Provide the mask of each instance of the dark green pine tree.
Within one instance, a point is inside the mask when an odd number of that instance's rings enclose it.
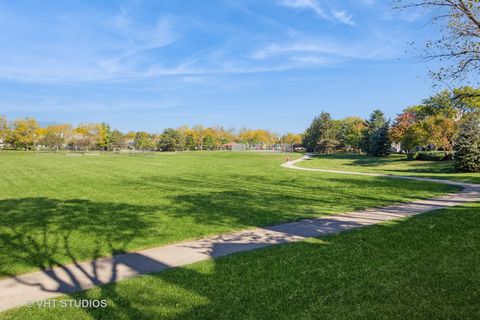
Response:
[[[454,164],[457,171],[462,172],[480,172],[480,116],[477,112],[476,114],[468,114],[460,126],[459,131],[454,148]]]
[[[319,118],[315,117],[309,127],[307,128],[302,136],[302,146],[306,148],[308,152],[313,152],[315,147],[316,139],[318,139],[318,130],[317,132],[316,128],[318,125]]]
[[[379,157],[384,157],[389,155],[390,151],[391,145],[388,132],[390,123],[386,119],[383,112],[380,110],[374,110],[371,115],[369,120],[367,122],[367,128],[363,131],[362,146],[362,150],[369,155]]]
[[[385,157],[389,155],[391,148],[391,144],[388,133],[389,129],[389,120],[384,125],[377,130],[372,136],[370,140],[370,155],[378,157]]]
[[[331,115],[326,112],[322,112],[319,116],[315,117],[310,126],[306,130],[303,136],[302,144],[307,150],[307,151],[311,152],[315,151],[318,142],[323,138],[329,135],[332,128],[332,122]]]

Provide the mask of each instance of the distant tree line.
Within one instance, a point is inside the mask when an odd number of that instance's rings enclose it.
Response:
[[[169,127],[159,134],[151,133],[144,131],[124,133],[116,129],[112,129],[108,123],[86,123],[75,126],[68,124],[58,124],[41,127],[35,119],[31,118],[17,119],[9,122],[5,116],[0,116],[0,144],[4,149],[27,150],[41,149],[58,150],[64,149],[84,151],[89,150],[104,150],[127,149],[165,151],[200,150],[219,150],[224,148],[227,143],[239,143],[251,146],[256,145],[288,144],[301,146],[301,135],[293,133],[279,135],[267,130],[259,129],[255,130],[243,129],[238,132],[234,130],[227,130],[222,127],[210,127],[196,126],[192,127],[184,126],[174,129]]]
[[[368,120],[355,117],[350,117],[340,120],[333,120],[329,113],[323,112],[313,120],[302,136],[302,143],[310,152],[329,153],[348,152],[363,153],[373,156],[388,156],[392,151],[407,153],[412,153],[418,151],[430,151],[435,152],[442,151],[445,155],[445,159],[455,159],[455,165],[459,171],[480,171],[480,89],[475,89],[471,87],[463,87],[450,90],[445,90],[423,100],[421,104],[406,108],[390,123],[381,110],[374,110]]]

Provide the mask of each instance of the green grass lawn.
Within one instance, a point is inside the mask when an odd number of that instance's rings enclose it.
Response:
[[[452,187],[438,184],[391,180],[382,178],[303,172],[278,167],[285,160],[286,154],[229,153],[225,152],[193,152],[161,154],[154,158],[112,155],[68,157],[64,154],[41,154],[18,152],[0,152],[1,175],[0,188],[0,277],[47,267],[194,238],[257,226],[272,225],[280,222],[353,210],[428,197],[452,191]]]
[[[0,314],[0,319],[297,319],[478,319],[480,315],[480,203],[466,206],[446,209],[403,220],[342,233],[337,235],[238,254],[146,276],[131,279],[68,296],[62,299],[106,299],[109,307],[97,309],[63,308],[23,308]]]
[[[422,176],[443,179],[448,179],[476,183],[480,183],[480,173],[456,173],[453,166],[453,161],[406,161],[406,155],[394,155],[384,158],[378,158],[361,155],[322,155],[313,157],[313,159],[297,164],[303,167],[339,170],[390,174],[414,176]]]

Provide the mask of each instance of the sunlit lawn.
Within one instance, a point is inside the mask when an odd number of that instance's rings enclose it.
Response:
[[[278,166],[285,160],[286,154],[272,154],[209,152],[161,154],[154,158],[113,155],[68,157],[64,154],[41,154],[17,152],[0,152],[0,277],[61,264],[138,249],[245,228],[275,224],[280,222],[341,212],[434,196],[454,189],[445,185],[392,180],[372,177],[362,177],[306,172],[285,169]]]
[[[480,203],[433,212],[405,220],[356,230],[332,236],[239,254],[147,276],[143,276],[72,295],[66,299],[106,299],[109,307],[96,309],[64,308],[23,308],[0,315],[4,319],[297,319],[478,319],[480,315],[480,267]]]
[[[316,156],[312,159],[298,164],[304,167],[351,171],[368,172],[415,176],[424,176],[442,179],[449,179],[476,183],[480,183],[480,173],[458,173],[454,171],[453,161],[407,161],[406,155],[392,155],[386,158],[378,158],[359,155],[323,155]]]

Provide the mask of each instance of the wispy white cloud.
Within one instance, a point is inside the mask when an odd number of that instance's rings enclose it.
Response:
[[[119,54],[109,58],[100,60],[98,63],[102,69],[111,73],[129,73],[126,69],[130,68],[132,63],[134,64],[143,58],[141,54],[150,50],[162,48],[170,45],[177,41],[180,35],[175,28],[176,22],[174,16],[164,16],[157,19],[155,24],[151,25],[140,24],[131,17],[126,9],[122,8],[121,12],[113,18],[111,23],[114,30],[125,39],[126,44]]]
[[[311,66],[312,65],[319,65],[328,63],[327,59],[326,59],[323,57],[309,55],[307,56],[294,56],[289,59],[292,61],[298,62],[300,63]]]
[[[344,10],[329,9],[325,9],[325,6],[320,4],[318,0],[280,0],[278,4],[288,7],[294,8],[300,10],[310,10],[320,17],[327,20],[332,20],[352,26],[354,26],[353,16]]]
[[[308,39],[306,40],[295,40],[285,43],[273,43],[257,49],[251,53],[250,57],[255,60],[265,60],[274,58],[283,55],[289,55],[303,53],[312,53],[328,55],[328,56],[359,59],[383,59],[388,58],[396,53],[395,48],[398,43],[395,41],[383,41],[381,38],[376,41],[358,42],[354,43],[350,42],[339,42],[326,39]]]
[[[175,28],[175,20],[173,16],[168,16],[159,17],[154,25],[139,24],[136,20],[129,16],[128,11],[122,8],[121,12],[112,19],[112,26],[122,35],[128,40],[128,46],[134,51],[153,48],[163,47],[171,44],[178,39],[179,35]]]
[[[280,3],[282,5],[302,10],[307,9],[314,11],[317,15],[325,19],[329,18],[328,17],[328,16],[324,11],[320,5],[316,0],[281,0]]]
[[[340,11],[333,10],[332,13],[335,18],[336,19],[341,22],[345,24],[347,24],[353,26],[355,25],[355,22],[353,20],[352,15],[343,10],[338,10]]]

